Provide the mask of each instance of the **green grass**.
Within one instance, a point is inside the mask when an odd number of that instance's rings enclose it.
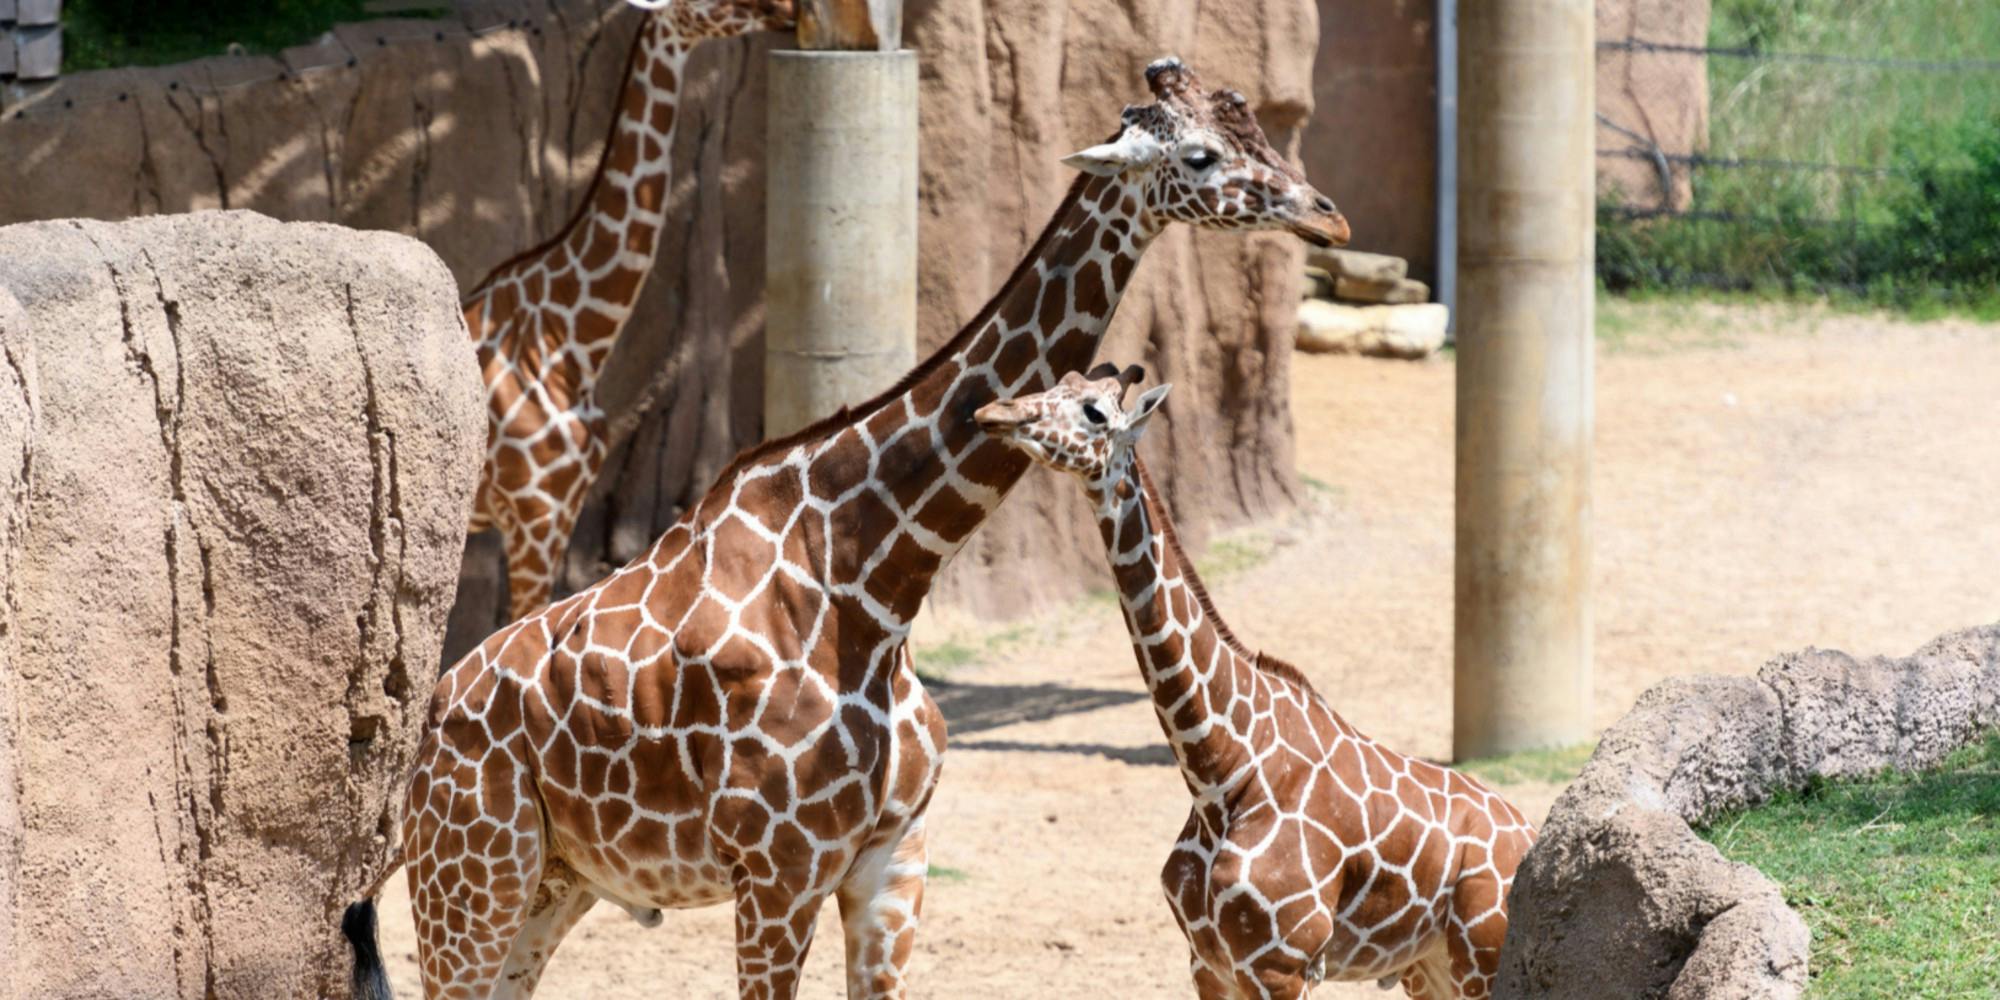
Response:
[[[1755,218],[1756,223],[1685,218],[1630,221],[1616,217],[1614,196],[1598,217],[1599,278],[1615,292],[1662,287],[1724,287],[1771,297],[1833,297],[1918,311],[2000,316],[2000,72],[1925,72],[1901,68],[1713,57],[1707,60],[1711,106],[1708,154],[1718,157],[1759,158],[1891,168],[1887,175],[1704,166],[1693,171],[1694,209]],[[2000,49],[2000,22],[1989,0],[1716,0],[1709,42],[1718,47],[1935,61],[1991,59]]]
[[[63,6],[64,73],[125,66],[162,65],[225,53],[233,43],[249,54],[267,54],[311,40],[337,24],[387,16],[439,17],[450,11],[448,2],[385,14],[370,13],[363,0],[68,0]]]
[[[1212,540],[1195,564],[1197,570],[1205,582],[1217,582],[1260,565],[1271,557],[1274,547],[1271,540],[1260,533],[1252,531]]]
[[[1996,968],[2000,970],[2000,732],[1951,756],[1939,769],[1914,775],[1888,773],[1861,780],[1825,782],[1717,820],[1701,833],[1730,859],[1754,865],[1783,886],[1787,902],[1803,914],[1813,934],[1808,996],[1823,999],[1993,997]]]
[[[1595,741],[1566,747],[1527,751],[1493,757],[1473,759],[1455,764],[1456,768],[1495,784],[1547,783],[1566,784],[1574,779],[1596,748]]]
[[[948,883],[963,883],[970,878],[968,873],[959,869],[932,864],[928,866],[927,873],[930,880]]]

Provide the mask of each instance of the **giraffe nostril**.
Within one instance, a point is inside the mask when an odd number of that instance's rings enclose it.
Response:
[[[1336,211],[1335,203],[1329,198],[1323,195],[1315,196],[1314,205],[1317,210],[1321,212],[1330,214]]]

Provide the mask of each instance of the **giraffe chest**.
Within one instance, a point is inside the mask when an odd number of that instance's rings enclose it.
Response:
[[[895,671],[880,691],[840,692],[832,680],[804,664],[750,666],[709,643],[662,641],[640,665],[589,654],[574,660],[575,675],[565,681],[556,663],[545,691],[574,691],[567,707],[571,739],[579,739],[575,767],[568,765],[565,736],[555,734],[541,783],[551,831],[563,858],[605,895],[649,907],[704,906],[731,897],[737,878],[775,879],[805,890],[831,890],[868,843],[918,809],[935,780],[943,733],[934,708],[908,671]],[[658,636],[631,636],[642,650]]]
[[[1168,898],[1199,964],[1247,996],[1258,996],[1254,970],[1285,966],[1310,980],[1374,980],[1393,975],[1441,945],[1454,849],[1448,815],[1416,783],[1390,780],[1377,789],[1325,763],[1264,768],[1229,805],[1197,802],[1162,873]]]

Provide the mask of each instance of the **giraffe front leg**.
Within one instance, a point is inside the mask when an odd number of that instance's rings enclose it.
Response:
[[[838,897],[845,937],[848,1000],[902,1000],[908,993],[907,970],[912,954],[928,873],[927,837],[921,815],[908,823],[899,837],[865,850],[839,888]]]
[[[742,1000],[795,1000],[803,967],[810,948],[820,908],[825,898],[824,891],[801,891],[781,878],[773,880],[754,880],[739,866],[735,878],[738,989]]]

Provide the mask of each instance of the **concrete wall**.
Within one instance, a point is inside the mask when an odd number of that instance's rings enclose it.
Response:
[[[1315,113],[1304,134],[1302,156],[1307,174],[1331,193],[1353,225],[1353,248],[1408,258],[1412,277],[1430,282],[1435,274],[1435,0],[1319,0],[1320,40],[1313,78]]]

